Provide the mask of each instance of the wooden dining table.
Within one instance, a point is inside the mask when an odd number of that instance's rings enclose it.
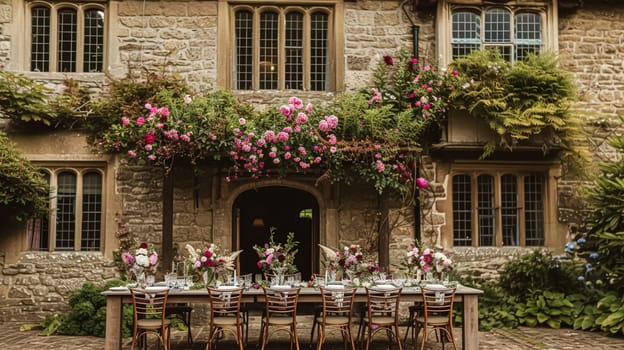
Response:
[[[467,350],[478,350],[479,346],[478,331],[478,296],[484,292],[475,288],[459,285],[456,290],[455,302],[463,304],[462,349]],[[126,290],[108,290],[101,293],[106,296],[106,323],[105,350],[120,350],[122,346],[121,326],[123,314],[121,305],[132,303],[130,291]],[[168,303],[209,303],[208,293],[207,289],[188,290],[173,288],[169,291]],[[321,296],[319,288],[305,287],[300,290],[299,303],[321,303]],[[421,291],[419,287],[403,287],[400,298],[401,302],[417,302],[422,301]],[[243,293],[243,302],[254,303],[264,303],[264,294],[262,289],[250,288]],[[367,302],[365,288],[358,288],[354,302]]]

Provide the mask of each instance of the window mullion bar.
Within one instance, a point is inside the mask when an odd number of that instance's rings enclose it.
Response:
[[[311,76],[310,78],[311,70],[311,66],[310,62],[311,52],[311,22],[310,13],[307,9],[304,13],[304,27],[303,40],[304,44],[303,61],[303,70],[304,72],[303,77],[303,81],[304,91],[311,91]]]
[[[252,57],[254,58],[252,61],[252,90],[259,90],[260,84],[260,63],[258,59],[260,56],[260,12],[258,8],[254,8],[253,15],[253,29],[252,33],[253,41],[252,39],[253,45],[253,53]]]
[[[84,187],[83,178],[83,174],[79,173],[76,180],[76,190],[75,194],[76,198],[75,213],[75,220],[74,243],[74,251],[81,251],[82,235],[82,223],[83,201],[83,185]]]
[[[58,53],[59,47],[58,45],[59,37],[58,24],[59,26],[57,6],[52,6],[50,10],[50,27],[49,50],[49,72],[58,72]]]
[[[470,173],[471,181],[471,192],[470,197],[471,195],[472,211],[472,229],[471,246],[475,247],[479,247],[479,219],[478,196],[478,180],[477,182],[478,175],[474,173]]]
[[[285,89],[285,67],[286,63],[285,56],[286,28],[286,9],[281,8],[279,12],[278,25],[278,64],[277,63],[278,71],[278,80],[277,89],[281,90]]]
[[[526,217],[525,212],[525,195],[524,190],[525,176],[518,176],[517,187],[518,200],[517,204],[518,214],[519,246],[526,247],[526,225],[525,221]]]
[[[501,174],[497,172],[494,178],[494,195],[495,203],[494,207],[495,217],[495,246],[499,247],[503,246],[502,217],[502,212],[501,208],[502,204],[502,197],[501,193],[502,189],[501,180]]]
[[[77,33],[76,38],[76,65],[75,72],[84,72],[84,37],[85,33],[84,28],[85,22],[84,13],[84,9],[80,8],[77,11],[77,25],[76,29]]]
[[[52,252],[56,250],[56,230],[58,207],[58,173],[54,172],[51,172],[50,177],[50,192],[49,194],[50,198],[49,207],[50,209],[48,214],[49,220],[48,238],[49,242],[48,247],[48,251]]]

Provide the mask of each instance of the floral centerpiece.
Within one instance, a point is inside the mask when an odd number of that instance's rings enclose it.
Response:
[[[325,258],[324,264],[327,270],[333,273],[340,271],[342,274],[342,279],[346,279],[350,280],[352,284],[364,284],[366,279],[372,277],[373,273],[378,272],[380,268],[373,253],[370,251],[370,247],[363,247],[358,244],[353,244],[348,246],[344,246],[342,250],[335,249],[319,244]]]
[[[444,253],[438,252],[431,248],[425,248],[423,252],[419,259],[421,268],[425,274],[430,273],[436,273],[438,279],[441,279],[442,274],[451,270],[452,268],[452,260],[447,257]]]
[[[262,272],[273,274],[278,276],[282,276],[287,273],[294,273],[298,271],[294,261],[295,256],[298,251],[297,246],[299,242],[294,240],[294,232],[289,232],[285,243],[280,243],[275,241],[275,228],[271,228],[269,241],[262,246],[255,245],[254,249],[258,255],[259,259],[256,266],[264,271]]]
[[[145,284],[146,273],[155,273],[159,261],[157,252],[152,248],[149,247],[147,243],[143,242],[135,249],[134,254],[128,251],[123,252],[121,256],[129,271],[136,278],[138,283]]]
[[[220,247],[212,242],[207,248],[201,249],[196,249],[189,244],[185,245],[189,255],[189,259],[195,271],[197,271],[202,277],[204,285],[208,286],[214,284],[219,280],[226,280],[235,268],[235,261],[241,251],[238,251],[231,254],[222,254]]]
[[[415,278],[418,273],[419,273],[420,269],[420,250],[416,244],[412,244],[409,250],[405,253],[404,260],[404,264],[408,270],[408,274],[410,278]]]

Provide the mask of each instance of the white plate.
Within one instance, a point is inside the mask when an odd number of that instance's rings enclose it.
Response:
[[[222,285],[217,287],[217,290],[237,290],[240,288],[236,286],[226,285],[224,286]]]
[[[345,286],[341,284],[340,285],[336,284],[333,284],[325,286],[325,289],[345,289]]]
[[[441,284],[426,284],[424,288],[432,290],[445,290],[449,288]]]
[[[169,289],[168,287],[156,286],[149,286],[144,289],[147,291],[159,291]]]
[[[127,291],[128,289],[128,287],[124,286],[118,286],[114,287],[110,287],[109,290],[114,291]]]
[[[289,285],[275,285],[270,287],[272,289],[291,289],[293,288]]]

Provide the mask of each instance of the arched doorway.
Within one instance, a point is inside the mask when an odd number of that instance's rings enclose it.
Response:
[[[308,279],[314,271],[318,271],[319,215],[319,206],[317,200],[309,193],[301,190],[280,186],[272,186],[252,189],[241,193],[233,204],[233,248],[243,250],[239,258],[240,274],[261,272],[257,267],[258,257],[253,247],[268,242],[271,228],[275,228],[275,241],[284,243],[289,232],[295,232],[295,238],[299,243],[295,263],[304,279]]]

